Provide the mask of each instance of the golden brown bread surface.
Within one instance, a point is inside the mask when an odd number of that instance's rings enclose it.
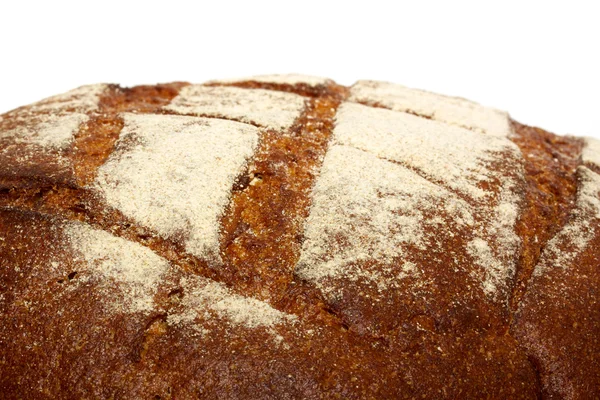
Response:
[[[347,88],[326,79],[296,76],[273,76],[198,85],[182,83],[124,88],[114,85],[91,85],[5,114],[0,118],[0,393],[2,398],[138,398],[161,399],[212,398],[379,398],[595,398],[600,396],[600,174],[600,145],[594,140],[559,136],[514,122],[504,113],[466,101],[379,82],[361,81]]]

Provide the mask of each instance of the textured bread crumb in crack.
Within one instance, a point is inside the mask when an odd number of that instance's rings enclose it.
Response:
[[[276,74],[272,75],[263,75],[231,79],[212,81],[210,83],[231,83],[251,81],[255,82],[279,84],[288,84],[290,85],[303,84],[314,87],[332,82],[330,79],[322,77],[313,76],[297,74]]]
[[[242,173],[247,160],[253,155],[258,139],[259,130],[251,125],[224,120],[182,116],[124,114],[124,126],[115,151],[104,165],[100,168],[94,185],[104,197],[108,204],[139,223],[154,230],[163,237],[168,238],[183,235],[187,251],[192,254],[219,263],[219,220],[231,194],[231,189],[237,176]]]
[[[569,222],[551,239],[543,250],[540,260],[533,273],[534,277],[542,276],[548,270],[554,268],[569,268],[575,260],[586,248],[596,233],[594,227],[600,219],[600,175],[581,165],[577,171],[579,182],[575,207],[570,216]]]
[[[277,130],[283,130],[290,127],[305,108],[305,99],[301,96],[296,94],[260,89],[245,89],[233,87],[214,87],[199,85],[191,85],[183,88],[177,97],[165,109],[174,113],[226,118],[254,124]]]
[[[51,97],[26,107],[9,112],[0,122],[0,140],[9,138],[15,143],[21,143],[35,145],[45,149],[62,150],[68,147],[72,142],[75,134],[83,123],[87,122],[89,118],[86,114],[98,109],[100,96],[106,91],[107,85],[92,85],[81,87],[63,94]],[[8,121],[9,117],[20,122],[18,127],[5,130],[1,129],[3,121]]]
[[[507,113],[496,109],[486,107],[462,98],[446,96],[421,90],[409,88],[396,84],[374,81],[359,81],[351,87],[350,101],[382,106],[397,111],[402,111],[416,114],[439,121],[483,132],[490,135],[503,136],[511,135],[512,131]]]
[[[510,152],[518,155],[519,150],[514,143],[503,137],[494,137],[436,121],[429,120],[405,113],[370,107],[358,104],[344,103],[338,110],[334,135],[335,142],[371,152],[379,157],[403,163],[421,171],[430,178],[473,198],[482,198],[490,194],[477,185],[490,180],[492,176],[498,175],[491,164],[497,157],[497,152]]]
[[[581,157],[583,163],[589,163],[594,165],[600,168],[600,140],[591,137],[587,137],[583,140],[585,141],[585,145],[582,151]]]
[[[88,271],[101,278],[99,282],[100,286],[109,288],[108,294],[113,290],[118,290],[122,292],[122,296],[107,299],[107,305],[113,310],[123,312],[150,312],[153,308],[153,297],[163,274],[168,270],[169,266],[168,262],[144,246],[112,235],[105,231],[99,230],[78,222],[72,222],[65,225],[63,229],[72,251],[75,255],[75,260],[84,262]]]
[[[185,323],[193,326],[202,333],[209,330],[201,323],[196,324],[196,319],[210,320],[211,316],[207,311],[212,311],[235,326],[242,326],[250,329],[263,328],[272,328],[279,324],[293,323],[298,318],[294,315],[286,314],[275,309],[265,302],[235,294],[221,284],[199,276],[192,276],[181,280],[184,296],[181,303],[182,308],[180,312],[170,313],[167,319],[168,323],[174,325]]]
[[[414,249],[426,250],[425,241],[425,228],[443,229],[444,221],[429,220],[425,215],[426,211],[434,215],[443,209],[459,226],[472,226],[473,219],[467,203],[452,193],[430,182],[404,167],[379,158],[367,152],[343,145],[333,144],[326,155],[313,192],[311,212],[305,223],[305,238],[296,272],[301,277],[313,282],[326,293],[331,289],[321,284],[326,277],[344,278],[355,281],[361,278],[366,278],[383,288],[393,284],[393,280],[388,282],[375,271],[360,271],[360,264],[372,260],[382,264],[392,264],[397,257],[404,257]],[[408,264],[395,274],[401,279],[416,271]]]

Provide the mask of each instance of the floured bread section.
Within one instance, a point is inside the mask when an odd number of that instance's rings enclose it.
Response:
[[[482,282],[482,288],[489,297],[504,301],[508,301],[509,292],[508,287],[516,273],[519,249],[521,245],[521,238],[517,235],[515,227],[524,201],[523,188],[524,183],[523,176],[523,166],[519,158],[508,159],[513,162],[507,165],[514,169],[514,174],[502,174],[499,179],[500,185],[497,196],[492,203],[487,205],[482,204],[476,205],[474,209],[478,217],[479,223],[474,231],[474,237],[468,244],[468,252],[474,259],[475,264],[480,266],[485,272],[485,278]]]
[[[0,139],[9,139],[14,143],[20,143],[37,146],[43,149],[58,150],[63,150],[71,144],[74,136],[82,124],[90,120],[87,114],[98,109],[100,96],[106,91],[108,85],[91,85],[81,87],[66,93],[43,100],[30,106],[17,109],[5,115],[0,121]],[[9,118],[13,125],[16,121],[18,125],[12,128],[8,128]],[[5,131],[4,126],[8,127]]]
[[[161,283],[165,282],[172,267],[167,261],[146,247],[78,222],[66,222],[62,228],[74,258],[74,262],[82,264],[77,280],[81,282],[90,281],[98,284],[99,289],[103,294],[109,311],[131,313],[141,312],[146,314],[155,309],[154,298]],[[188,325],[201,333],[208,333],[204,325],[196,320],[210,321],[218,317],[220,321],[228,321],[232,328],[241,327],[248,329],[265,329],[280,340],[276,330],[277,326],[294,324],[297,320],[296,316],[278,311],[265,302],[233,293],[222,284],[200,276],[191,275],[182,277],[179,282],[183,294],[182,299],[174,309],[169,312],[167,322],[172,325]]]
[[[215,87],[199,85],[191,85],[183,88],[177,96],[165,110],[179,114],[224,118],[249,123],[276,130],[284,130],[290,127],[303,111],[305,107],[305,99],[301,96],[296,94],[260,89],[245,89],[234,87]]]
[[[481,199],[491,194],[480,186],[498,174],[490,165],[497,160],[499,153],[505,153],[508,157],[519,158],[519,151],[516,145],[506,138],[485,135],[456,126],[422,118],[402,112],[398,112],[351,103],[344,103],[337,112],[334,134],[335,142],[367,151],[379,157],[399,162],[417,169],[431,179],[475,199]]]
[[[104,84],[96,84],[94,85],[85,85],[62,94],[50,97],[33,104],[31,107],[37,111],[46,110],[54,112],[59,111],[67,112],[68,111],[79,111],[96,109],[98,106],[99,99],[108,88],[108,85]]]
[[[3,133],[3,137],[10,137],[14,143],[33,144],[46,149],[59,150],[65,150],[71,143],[75,133],[79,130],[80,125],[88,121],[90,117],[81,113],[72,113],[74,114],[58,115],[51,114],[32,118],[33,124],[28,127],[21,126]]]
[[[577,171],[579,182],[576,204],[569,221],[555,237],[549,241],[544,249],[539,264],[534,268],[533,277],[542,276],[547,271],[554,268],[566,268],[571,265],[578,255],[585,250],[589,243],[594,237],[594,227],[600,220],[600,175],[581,165]]]
[[[326,277],[341,277],[357,280],[359,276],[376,281],[379,288],[390,285],[381,283],[378,277],[389,269],[386,265],[400,261],[405,264],[414,249],[425,251],[434,238],[423,234],[426,230],[449,240],[455,235],[463,235],[459,250],[472,258],[472,275],[488,298],[503,302],[508,299],[510,282],[515,273],[520,240],[514,229],[522,202],[523,166],[522,158],[517,146],[507,139],[422,118],[402,112],[373,108],[358,104],[345,103],[339,109],[329,151],[314,189],[310,215],[305,224],[305,238],[297,270],[299,276],[318,284]],[[379,270],[366,271],[357,265],[380,264]],[[435,216],[441,213],[447,215],[452,223]],[[464,265],[457,264],[446,268],[465,269]]]
[[[584,139],[585,144],[582,151],[581,157],[584,164],[592,164],[600,169],[600,140],[590,137]]]
[[[394,110],[412,113],[420,116],[497,136],[509,136],[512,131],[507,113],[505,112],[483,106],[465,99],[447,96],[405,87],[401,85],[384,82],[372,81],[359,81],[351,87],[349,101],[364,103],[369,105],[380,106]]]
[[[443,231],[446,223],[442,218],[428,218],[426,214],[438,214],[442,210],[453,218],[455,223],[466,228],[474,223],[468,204],[451,192],[432,183],[404,167],[379,158],[367,152],[343,145],[336,144],[331,147],[326,156],[312,196],[313,203],[310,214],[305,224],[305,239],[296,272],[301,277],[316,284],[322,291],[335,296],[335,288],[321,284],[326,277],[343,278],[353,281],[368,279],[384,290],[393,285],[395,280],[383,279],[377,272],[361,270],[360,266],[369,261],[381,264],[393,264],[397,258],[404,258],[415,250],[426,250],[426,230]],[[396,280],[418,272],[412,263],[405,263],[396,273]]]
[[[220,263],[219,246],[219,220],[228,202],[235,179],[243,171],[248,159],[252,156],[257,145],[259,130],[253,126],[233,121],[182,116],[123,114],[124,126],[115,150],[106,163],[99,169],[94,187],[102,194],[108,204],[143,226],[148,227],[164,238],[184,238],[186,249],[189,253],[216,263]]]
[[[315,87],[321,85],[325,85],[332,82],[330,79],[322,77],[313,76],[297,74],[275,74],[273,75],[263,75],[247,77],[232,79],[213,81],[215,83],[226,83],[249,82],[247,81],[256,82],[278,84],[296,85],[300,84]]]
[[[153,308],[153,298],[162,277],[169,268],[169,263],[149,249],[141,245],[112,235],[105,231],[99,230],[78,222],[69,222],[62,228],[74,255],[74,260],[82,262],[87,267],[87,271],[98,281],[101,288],[107,288],[106,304],[110,310],[121,312],[140,312],[149,313]],[[121,292],[121,296],[114,296],[115,289]]]
[[[204,335],[210,332],[197,320],[212,320],[211,312],[229,322],[233,327],[240,326],[248,329],[265,328],[275,334],[274,328],[278,325],[292,324],[297,320],[296,316],[281,312],[271,307],[268,303],[233,293],[223,285],[205,278],[197,276],[191,276],[181,279],[180,283],[184,294],[180,310],[169,314],[167,322],[172,325],[190,325]]]

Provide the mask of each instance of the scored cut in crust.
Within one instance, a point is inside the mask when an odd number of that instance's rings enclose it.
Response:
[[[600,308],[596,295],[599,288],[600,146],[596,140],[561,137],[514,122],[506,113],[468,101],[383,82],[361,81],[347,88],[324,78],[282,75],[209,82],[200,86],[182,83],[124,88],[114,85],[88,85],[0,116],[0,390],[11,398],[530,398],[541,397],[586,398],[600,391]]]

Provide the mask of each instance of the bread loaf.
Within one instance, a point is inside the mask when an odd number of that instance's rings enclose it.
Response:
[[[88,85],[0,116],[0,397],[7,399],[398,399],[545,398],[585,399],[600,398],[600,141],[559,136],[512,121],[508,114],[469,101],[382,82],[360,81],[348,88],[322,78],[286,75],[192,84],[176,83],[128,88],[112,85]]]

